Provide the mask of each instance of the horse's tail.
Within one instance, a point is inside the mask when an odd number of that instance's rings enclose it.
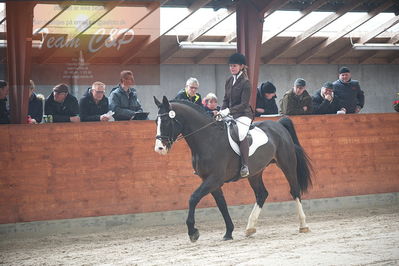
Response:
[[[282,117],[279,121],[287,130],[291,136],[295,146],[295,150],[297,161],[297,177],[300,188],[302,193],[307,191],[308,187],[312,185],[311,177],[313,172],[313,168],[309,157],[305,151],[300,144],[295,130],[294,125],[291,120],[287,117]]]

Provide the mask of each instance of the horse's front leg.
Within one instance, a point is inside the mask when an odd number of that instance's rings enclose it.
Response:
[[[232,233],[234,229],[234,226],[230,217],[225,199],[221,188],[218,188],[218,189],[212,192],[211,193],[215,200],[220,211],[221,212],[225,222],[226,226],[226,233],[223,238],[223,240],[232,240]]]
[[[199,232],[197,228],[195,228],[195,209],[200,200],[207,194],[221,186],[221,185],[216,184],[215,182],[211,182],[210,178],[204,180],[202,184],[194,191],[190,198],[189,203],[189,211],[188,216],[186,222],[188,229],[188,234],[192,243],[198,240],[199,236]]]

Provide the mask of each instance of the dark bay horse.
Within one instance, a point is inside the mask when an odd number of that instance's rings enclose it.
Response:
[[[221,188],[225,182],[234,179],[239,179],[240,171],[240,158],[230,146],[224,122],[218,121],[211,117],[199,106],[188,101],[181,101],[175,100],[170,102],[164,95],[162,103],[154,97],[155,104],[159,107],[157,118],[157,132],[155,146],[155,151],[163,155],[167,154],[176,140],[184,137],[192,152],[192,164],[195,171],[202,180],[202,184],[193,192],[189,200],[189,212],[186,222],[190,239],[194,243],[199,237],[199,231],[195,227],[195,209],[200,200],[210,192],[214,198],[226,224],[226,231],[223,240],[231,240],[234,226],[230,217],[225,199]],[[300,145],[292,121],[288,118],[283,118],[278,121],[263,121],[253,123],[265,132],[268,138],[268,142],[257,149],[249,159],[250,175],[247,177],[256,197],[256,203],[249,217],[246,229],[246,236],[253,235],[256,231],[255,226],[261,210],[268,195],[262,179],[262,173],[269,164],[274,163],[282,170],[286,177],[290,186],[290,192],[297,205],[300,225],[299,232],[308,232],[309,228],[306,224],[305,218],[300,198],[302,193],[307,191],[308,186],[311,185],[311,167],[308,157]]]

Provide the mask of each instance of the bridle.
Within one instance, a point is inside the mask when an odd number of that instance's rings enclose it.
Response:
[[[167,143],[167,147],[170,148],[173,143],[190,136],[215,123],[218,122],[217,120],[213,121],[186,135],[181,134],[180,136],[176,136],[176,138],[170,137],[174,135],[175,127],[173,122],[177,123],[183,130],[183,124],[175,118],[176,114],[174,110],[170,110],[168,113],[164,113],[160,114],[157,115],[157,120],[160,116],[161,117],[168,115],[172,122],[171,132],[171,136],[169,136],[157,135],[155,138],[161,141],[166,141]]]
[[[172,121],[171,132],[170,136],[158,135],[157,134],[155,138],[163,142],[167,142],[167,146],[169,149],[174,142],[179,140],[180,138],[176,137],[174,140],[172,136],[174,135],[175,129],[175,123],[179,125],[182,129],[183,127],[182,123],[175,118],[175,112],[172,110],[168,111],[170,112],[159,114],[157,115],[157,119],[164,116],[169,116],[169,117],[171,120]]]

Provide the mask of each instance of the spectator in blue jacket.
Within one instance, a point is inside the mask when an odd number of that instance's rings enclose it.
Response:
[[[95,81],[80,100],[79,103],[80,113],[80,117],[82,122],[93,121],[101,121],[106,122],[110,120],[111,116],[107,114],[109,107],[108,99],[105,95],[106,86],[103,82]]]
[[[333,83],[333,89],[335,96],[339,99],[341,106],[345,108],[347,113],[359,113],[362,108],[363,108],[365,99],[364,94],[359,85],[359,81],[351,79],[351,74],[349,68],[345,67],[341,67],[339,70],[339,79]]]
[[[129,120],[133,118],[136,112],[144,112],[139,101],[136,90],[136,89],[132,87],[136,84],[134,78],[132,71],[125,70],[120,73],[120,84],[113,89],[109,97],[109,104],[110,110],[114,111],[114,115],[115,120]]]

